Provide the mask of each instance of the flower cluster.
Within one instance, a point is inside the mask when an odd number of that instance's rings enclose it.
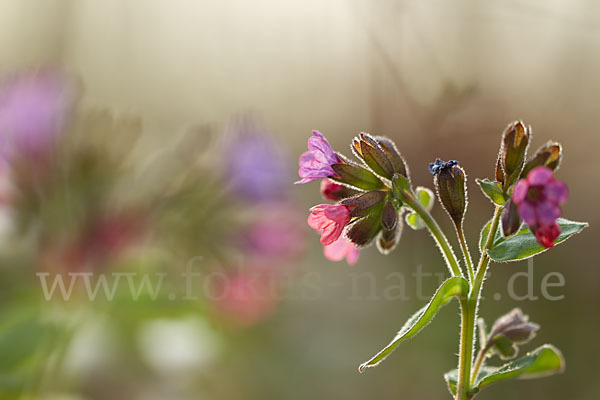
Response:
[[[532,158],[526,161],[527,150],[531,136],[531,128],[518,121],[509,125],[504,132],[496,170],[497,183],[507,200],[505,204],[502,217],[503,233],[507,237],[519,231],[522,221],[527,224],[539,244],[545,248],[553,247],[561,231],[557,221],[561,214],[560,205],[566,202],[568,195],[567,186],[561,181],[555,179],[553,171],[558,168],[562,155],[562,149],[559,144],[550,142],[539,149]]]
[[[301,155],[299,173],[301,180],[295,183],[305,183],[321,178],[321,193],[325,199],[338,202],[335,204],[320,204],[311,208],[308,225],[320,233],[325,255],[328,259],[335,261],[346,259],[349,264],[354,264],[359,258],[359,249],[375,241],[379,250],[385,254],[392,250],[398,242],[403,224],[399,214],[402,202],[393,195],[392,181],[399,176],[408,179],[407,167],[397,148],[388,138],[376,137],[363,133],[354,139],[351,148],[360,163],[356,163],[335,152],[327,140],[320,132],[314,131],[312,136],[308,141],[308,151]]]

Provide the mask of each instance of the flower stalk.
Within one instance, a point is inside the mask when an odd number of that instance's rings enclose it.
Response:
[[[412,210],[420,216],[435,240],[443,255],[452,276],[463,276],[463,275],[456,257],[447,238],[441,229],[439,225],[431,215],[416,199],[414,193],[406,189],[399,188],[394,179],[393,184],[397,190],[393,190],[399,200],[400,200],[412,208]]]

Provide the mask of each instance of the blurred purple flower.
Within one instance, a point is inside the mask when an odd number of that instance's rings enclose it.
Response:
[[[34,73],[24,74],[15,76],[0,84],[0,138],[1,144],[0,155],[11,161],[15,156],[34,157],[43,157],[54,144],[63,128],[74,101],[74,91],[66,76],[54,70],[47,70]]]
[[[236,126],[236,136],[226,151],[227,167],[226,165],[227,176],[236,194],[253,201],[267,201],[280,199],[285,197],[286,187],[289,180],[288,159],[287,155],[281,146],[264,130],[247,123]]]
[[[315,130],[312,137],[308,138],[308,151],[302,154],[299,161],[299,175],[302,179],[294,183],[301,184],[310,182],[317,179],[330,177],[336,175],[331,165],[342,162],[332,148],[325,137],[319,132]]]

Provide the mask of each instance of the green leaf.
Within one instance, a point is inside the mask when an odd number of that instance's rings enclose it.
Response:
[[[409,318],[391,342],[372,358],[359,366],[359,371],[362,372],[367,368],[376,366],[395,350],[399,344],[419,333],[434,317],[440,308],[446,304],[454,297],[467,296],[469,289],[469,284],[463,277],[452,277],[447,280],[440,286],[435,294],[428,304],[422,308]]]
[[[407,214],[405,218],[406,222],[411,228],[415,230],[419,230],[425,228],[426,226],[424,222],[421,217],[417,214],[413,212],[408,214]]]
[[[523,260],[534,256],[548,250],[539,244],[536,240],[534,235],[530,230],[528,226],[524,224],[516,234],[505,239],[498,228],[493,244],[487,252],[491,259],[498,262],[506,262]],[[571,221],[560,217],[557,222],[561,229],[561,233],[555,241],[555,245],[560,244],[570,237],[584,229],[588,224],[584,222]],[[481,250],[489,234],[489,221],[481,232],[480,243]]]
[[[474,384],[469,393],[473,395],[492,383],[515,378],[522,379],[531,379],[548,376],[563,372],[565,364],[562,354],[558,349],[551,345],[543,345],[523,357],[499,367],[483,367],[478,374]],[[458,371],[455,369],[445,374],[444,377],[451,392],[455,395],[458,375]]]
[[[340,178],[330,178],[330,179],[353,186],[353,187],[364,190],[375,190],[384,188],[384,184],[380,181],[378,177],[370,171],[357,165],[349,164],[343,164],[331,164],[333,169]]]
[[[477,177],[476,182],[480,187],[485,196],[489,199],[495,204],[501,206],[505,204],[507,200],[503,192],[502,187],[500,182],[491,181],[487,178],[483,179],[478,179]]]
[[[433,192],[429,189],[428,188],[420,186],[416,188],[416,197],[420,204],[428,211],[432,209],[434,202],[434,196]]]
[[[434,202],[434,197],[433,193],[430,189],[423,187],[416,187],[416,198],[419,203],[429,212],[433,206]],[[407,214],[405,219],[407,224],[414,230],[419,230],[425,228],[426,226],[424,222],[420,216],[414,212],[411,212]]]

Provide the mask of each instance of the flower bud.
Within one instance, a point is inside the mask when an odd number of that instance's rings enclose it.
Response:
[[[392,163],[382,148],[369,134],[361,133],[358,137],[353,140],[352,147],[357,157],[361,158],[370,169],[377,174],[388,179],[392,178],[394,171]]]
[[[497,178],[500,174],[503,178],[504,188],[506,189],[516,181],[519,177],[523,168],[527,148],[529,143],[531,128],[527,126],[521,121],[516,121],[508,125],[503,134],[499,158],[502,173],[497,169]]]
[[[455,160],[445,162],[437,158],[435,162],[430,164],[430,171],[434,176],[434,186],[436,189],[438,199],[457,227],[461,227],[467,205],[467,200],[466,179],[464,171]]]
[[[409,173],[408,168],[404,160],[393,141],[385,137],[378,136],[374,138],[381,147],[387,156],[391,163],[393,167],[394,172],[399,174],[409,179]]]
[[[391,201],[387,200],[383,206],[382,217],[382,224],[383,228],[389,231],[394,230],[397,224],[398,220],[398,213]]]
[[[377,240],[376,244],[378,249],[381,254],[386,255],[390,253],[395,247],[398,243],[400,239],[402,233],[403,225],[402,219],[398,218],[397,222],[394,228],[390,230],[383,228]]]
[[[323,197],[328,200],[337,201],[354,196],[360,193],[356,190],[350,188],[340,184],[338,184],[328,179],[323,179],[320,186],[320,190]]]
[[[382,228],[381,222],[382,208],[380,207],[373,207],[371,213],[358,221],[351,223],[347,233],[347,238],[358,247],[363,247],[371,243],[374,238],[378,235]]]
[[[369,215],[374,207],[377,206],[380,211],[387,193],[383,191],[370,191],[356,196],[341,200],[340,204],[347,206],[352,210],[350,214],[350,218],[360,218]]]
[[[560,164],[562,157],[562,146],[558,143],[549,142],[536,151],[533,157],[526,162],[520,177],[522,178],[526,177],[531,170],[539,166],[546,166],[553,170],[556,170]]]
[[[502,230],[505,237],[512,235],[518,231],[521,225],[522,221],[519,215],[517,206],[512,200],[508,200],[503,209],[501,216]]]
[[[500,154],[499,154],[496,165],[495,173],[496,181],[502,183],[503,185],[505,178],[504,172],[502,168],[502,163],[501,159]]]
[[[359,165],[350,162],[346,163],[340,163],[332,164],[331,167],[337,176],[330,178],[338,182],[351,186],[360,190],[374,190],[381,189],[385,186],[378,177],[369,170]]]
[[[538,324],[530,322],[528,316],[523,314],[520,309],[516,308],[509,313],[499,318],[493,325],[487,341],[486,348],[497,354],[503,359],[511,359],[517,356],[518,350],[518,345],[527,343],[535,336],[536,332],[540,328]]]

